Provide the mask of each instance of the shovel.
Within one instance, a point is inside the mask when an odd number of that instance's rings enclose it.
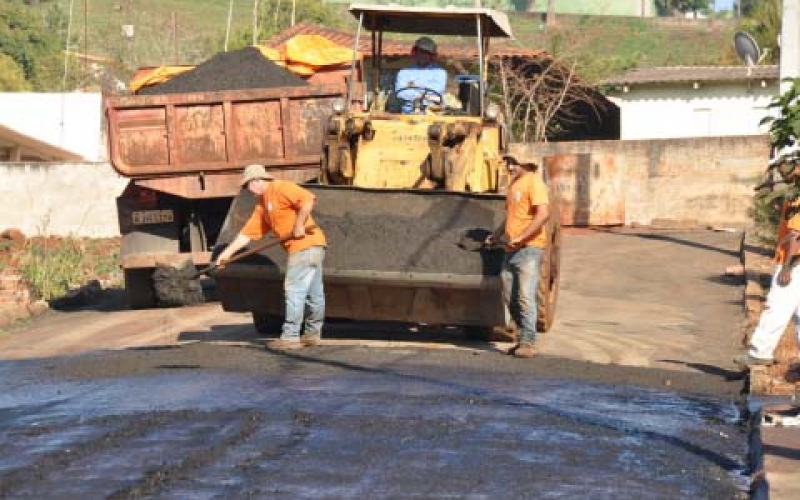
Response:
[[[214,261],[208,266],[195,272],[189,279],[194,280],[203,275],[211,273],[228,264],[237,261],[254,254],[284,243],[294,239],[294,236],[289,236],[282,239],[270,240],[256,246],[243,252],[236,254],[226,261],[222,266],[218,266]],[[316,224],[306,228],[306,232],[317,228]]]
[[[190,258],[185,263],[179,266],[157,266],[152,276],[154,290],[158,303],[162,306],[181,306],[201,303],[205,301],[203,290],[198,278],[203,275],[212,273],[232,262],[238,261],[244,258],[286,242],[295,237],[291,236],[281,239],[273,239],[257,245],[243,252],[234,255],[221,266],[214,263],[200,270],[195,270]],[[308,232],[318,227],[314,225],[306,228]]]

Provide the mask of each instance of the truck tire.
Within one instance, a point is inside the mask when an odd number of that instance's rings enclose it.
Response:
[[[152,278],[154,268],[138,268],[136,269],[124,269],[124,276],[125,288],[130,308],[133,309],[143,309],[156,307],[157,301]]]
[[[554,321],[559,288],[560,266],[561,226],[556,219],[548,228],[549,238],[548,245],[543,255],[539,282],[537,292],[537,331],[541,333],[549,331]]]
[[[486,342],[492,340],[493,327],[474,325],[463,326],[464,337],[468,340],[473,341]]]
[[[266,335],[279,336],[281,332],[283,322],[283,318],[280,316],[271,314],[267,314],[252,312],[254,326],[257,332]]]

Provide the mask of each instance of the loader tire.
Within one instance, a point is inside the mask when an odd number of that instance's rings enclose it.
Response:
[[[557,220],[548,226],[549,241],[542,258],[540,277],[537,292],[537,331],[541,333],[549,331],[554,321],[559,289],[561,236],[561,227]]]
[[[143,309],[154,308],[157,304],[157,299],[154,287],[153,276],[154,268],[137,268],[135,269],[124,269],[124,279],[125,289],[129,305],[131,309]]]

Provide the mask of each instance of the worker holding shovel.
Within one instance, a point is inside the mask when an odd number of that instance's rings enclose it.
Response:
[[[288,262],[284,280],[285,306],[285,317],[280,338],[267,342],[267,348],[286,350],[319,344],[324,318],[325,304],[322,267],[325,254],[326,240],[324,233],[314,223],[311,214],[315,201],[315,195],[291,181],[277,180],[267,172],[264,165],[255,164],[245,167],[242,185],[259,198],[254,211],[237,236],[218,257],[215,263],[220,268],[239,251],[252,241],[263,237],[270,232],[275,234],[288,254]],[[307,307],[308,315],[304,315]]]
[[[494,234],[487,237],[484,244],[493,245],[505,234],[506,250],[501,276],[503,283],[503,297],[510,314],[518,328],[518,344],[508,352],[518,358],[531,358],[535,356],[537,313],[536,296],[543,252],[547,242],[545,225],[550,216],[548,190],[541,177],[535,173],[536,159],[527,156],[507,154],[504,158],[511,178],[511,182],[506,197],[506,221]]]

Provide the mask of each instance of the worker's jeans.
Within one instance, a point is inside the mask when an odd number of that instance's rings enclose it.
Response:
[[[536,247],[524,247],[516,251],[506,253],[501,274],[503,285],[503,297],[511,317],[518,328],[519,342],[533,343],[536,339],[537,308],[536,295],[539,279],[543,249]]]
[[[298,340],[302,330],[302,334],[320,334],[324,319],[325,301],[323,285],[323,263],[325,255],[325,247],[315,246],[304,250],[293,253],[289,255],[284,283],[285,305],[285,318],[281,338],[285,340]]]
[[[800,266],[796,266],[792,271],[790,283],[786,287],[778,285],[777,278],[782,266],[778,266],[773,275],[770,289],[767,295],[765,304],[757,326],[749,342],[749,354],[754,357],[764,359],[772,359],[776,348],[792,316],[794,314],[798,338],[800,341]]]

